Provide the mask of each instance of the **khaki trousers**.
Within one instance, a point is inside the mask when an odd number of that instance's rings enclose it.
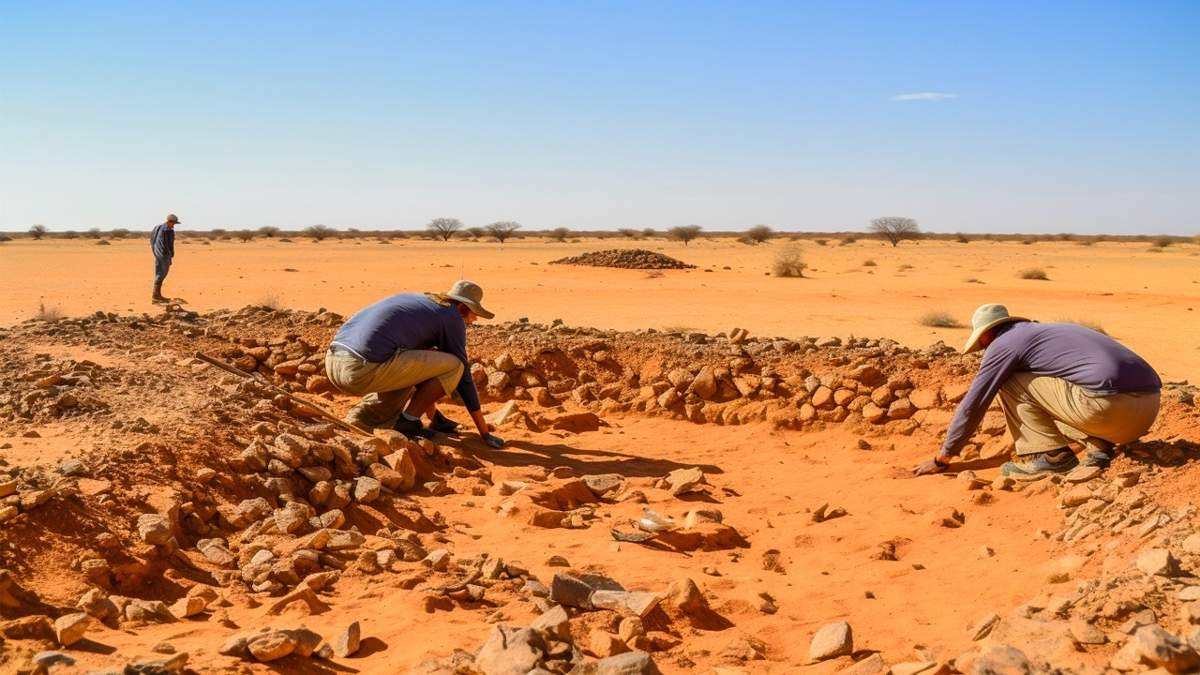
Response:
[[[401,350],[385,363],[368,362],[344,351],[327,352],[325,361],[327,377],[342,392],[364,397],[348,414],[346,421],[357,426],[369,428],[393,426],[411,395],[415,386],[432,379],[437,379],[448,396],[455,390],[464,371],[463,363],[454,355],[432,350]]]
[[[1044,452],[1064,447],[1072,440],[1097,449],[1107,450],[1114,444],[1128,443],[1144,435],[1152,425],[1158,413],[1160,398],[1159,392],[1096,395],[1061,378],[1035,375],[1027,372],[1019,372],[1012,375],[1001,388],[999,397],[1009,430],[1014,438],[1017,456]]]

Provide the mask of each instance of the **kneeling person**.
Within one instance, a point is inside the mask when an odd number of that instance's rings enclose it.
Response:
[[[964,347],[964,353],[985,349],[980,369],[958,407],[939,455],[914,469],[917,475],[944,471],[974,433],[997,393],[1014,443],[1016,458],[1003,466],[1000,473],[1018,478],[1068,471],[1079,464],[1068,444],[1075,440],[1088,449],[1085,464],[1103,467],[1109,462],[1114,445],[1131,442],[1148,432],[1159,411],[1161,381],[1154,369],[1137,354],[1102,333],[1069,323],[1040,323],[1009,315],[1005,306],[993,304],[978,307],[973,318],[973,332]]]
[[[364,397],[347,415],[347,422],[365,429],[389,426],[411,437],[428,435],[430,430],[421,423],[421,415],[428,415],[434,431],[452,431],[457,425],[441,415],[435,407],[436,401],[456,391],[468,410],[481,437],[492,447],[500,447],[504,442],[492,433],[482,414],[477,391],[469,372],[470,363],[466,346],[466,327],[480,317],[491,319],[494,315],[481,306],[482,289],[471,281],[458,281],[447,293],[398,294],[372,304],[352,316],[335,335],[326,357],[326,372],[331,382],[343,392]]]

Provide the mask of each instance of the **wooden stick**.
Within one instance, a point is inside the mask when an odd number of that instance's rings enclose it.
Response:
[[[286,397],[294,403],[306,406],[318,412],[319,415],[341,428],[361,435],[372,436],[372,434],[347,423],[319,405],[299,397],[268,381],[258,373],[249,373],[201,352],[196,352],[194,356],[208,364],[240,377],[255,380],[273,391]]]

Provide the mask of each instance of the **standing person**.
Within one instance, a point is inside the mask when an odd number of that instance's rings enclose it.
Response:
[[[169,214],[165,222],[156,226],[151,233],[151,246],[155,261],[155,273],[152,302],[157,303],[165,303],[169,300],[161,294],[162,285],[168,273],[173,260],[175,235],[174,228],[180,222],[175,214]]]
[[[1082,443],[1088,451],[1084,464],[1103,468],[1109,463],[1114,446],[1136,440],[1149,430],[1159,411],[1161,380],[1153,368],[1137,354],[1102,333],[1071,323],[1041,323],[1010,315],[1004,305],[990,304],[979,307],[972,318],[973,330],[962,351],[986,350],[978,373],[958,407],[939,455],[913,469],[916,475],[944,472],[952,459],[970,439],[997,393],[1015,446],[1015,459],[1001,466],[1001,474],[1019,479],[1069,471],[1080,464],[1068,445],[1072,440]]]
[[[388,426],[411,437],[429,435],[431,431],[452,432],[458,425],[444,417],[435,407],[436,401],[456,391],[470,414],[480,435],[490,447],[499,448],[505,442],[493,434],[482,413],[477,390],[470,374],[470,363],[466,346],[466,327],[480,317],[491,319],[495,315],[481,306],[483,290],[473,282],[460,280],[446,293],[404,293],[385,298],[357,312],[337,332],[326,355],[326,372],[331,382],[343,392],[364,397],[347,415],[346,422],[365,429]],[[429,417],[432,426],[426,428],[420,419],[423,414]]]

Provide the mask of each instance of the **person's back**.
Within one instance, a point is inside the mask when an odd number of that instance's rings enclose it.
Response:
[[[1060,377],[1098,395],[1158,391],[1161,387],[1161,381],[1154,369],[1141,357],[1109,336],[1079,325],[1067,323],[1020,322],[1014,324],[996,338],[985,354],[985,362],[1016,356],[1013,371]]]
[[[391,296],[365,307],[345,322],[332,341],[351,350],[369,362],[384,362],[401,349],[427,349],[433,347],[444,348],[456,322],[461,326],[462,322],[455,308],[441,305],[424,294],[406,293]]]

